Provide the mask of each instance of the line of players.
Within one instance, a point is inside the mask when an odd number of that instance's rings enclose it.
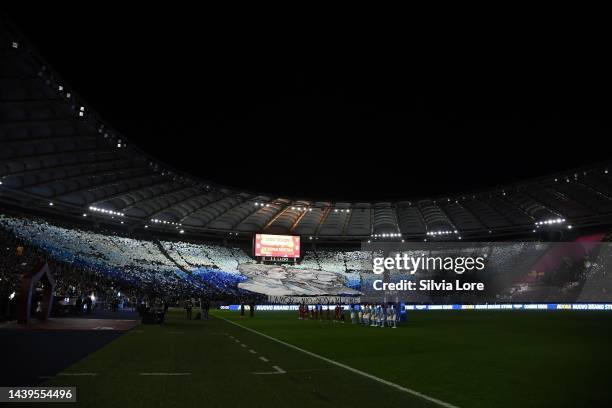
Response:
[[[303,303],[299,305],[298,311],[300,320],[320,320],[332,320],[332,306],[328,304],[325,310],[323,309],[323,305],[319,304],[315,305],[308,305]],[[344,323],[345,319],[344,309],[340,304],[336,304],[333,308],[333,320],[338,321]]]
[[[386,327],[397,328],[397,323],[399,319],[399,315],[394,304],[374,304],[356,305],[352,304],[350,307],[350,318],[352,324],[360,324],[373,327]],[[299,315],[298,318],[302,320],[332,320],[332,306],[328,305],[325,311],[321,304],[311,306],[303,303],[299,305],[298,311]],[[337,303],[333,309],[333,321],[345,323],[345,314],[344,307]]]
[[[353,324],[360,324],[373,327],[386,327],[397,328],[397,324],[399,317],[394,304],[367,304],[362,306],[357,310],[355,310],[354,305],[351,305],[351,320]]]

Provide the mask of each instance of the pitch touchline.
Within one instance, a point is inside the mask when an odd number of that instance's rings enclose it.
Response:
[[[411,389],[402,386],[349,366],[330,359],[275,338],[250,328],[241,325],[225,318],[218,316],[214,316],[233,325],[237,326],[283,345],[332,364],[373,380],[401,391],[405,392],[446,408],[458,408],[457,406],[440,400]]]

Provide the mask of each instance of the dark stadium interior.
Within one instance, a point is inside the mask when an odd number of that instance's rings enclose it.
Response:
[[[236,22],[229,28],[222,21],[202,23],[200,15],[186,18],[182,11],[149,10],[144,17],[140,10],[118,14],[111,10],[97,9],[97,19],[65,19],[72,7],[54,4],[37,6],[42,11],[32,16],[23,3],[6,4],[7,13],[16,21],[46,59],[85,100],[123,135],[160,160],[203,179],[228,186],[303,199],[368,200],[407,199],[480,190],[610,159],[609,153],[598,147],[598,140],[610,133],[609,100],[603,96],[610,90],[609,81],[595,81],[595,74],[603,66],[597,62],[576,66],[563,63],[562,50],[551,49],[542,55],[529,54],[529,67],[511,61],[504,46],[483,56],[478,49],[440,59],[412,53],[416,44],[385,40],[384,45],[359,38],[352,42],[331,42],[308,35],[287,39],[254,23]],[[245,171],[272,167],[284,169],[271,175],[245,176]],[[159,19],[171,23],[172,30],[158,30]],[[431,148],[430,140],[441,140],[446,149]],[[532,159],[528,166],[517,165],[526,155]],[[367,140],[376,139],[376,149],[369,148]],[[463,57],[464,63],[454,64],[454,57]],[[376,52],[365,58],[364,49]],[[569,83],[567,77],[580,78]]]
[[[443,37],[435,41],[433,31],[416,35],[350,29],[335,37],[312,25],[304,29],[288,18],[283,27],[257,19],[167,7],[135,9],[66,4],[30,4],[16,2],[0,5],[0,350],[0,403],[27,397],[27,387],[75,387],[77,407],[291,406],[296,407],[541,407],[610,406],[609,372],[612,356],[612,155],[607,145],[612,130],[609,69],[603,53],[577,41],[542,41],[531,50],[509,41]]]

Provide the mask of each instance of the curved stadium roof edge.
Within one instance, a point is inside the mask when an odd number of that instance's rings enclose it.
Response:
[[[612,179],[608,171],[611,163],[607,162],[476,192],[410,200],[371,202],[339,202],[281,197],[223,186],[197,178],[172,168],[138,148],[99,117],[18,33],[3,21],[0,37],[1,66],[0,78],[0,199],[42,208],[63,208],[77,216],[87,213],[97,217],[116,217],[138,225],[150,224],[158,228],[184,228],[189,230],[225,233],[249,233],[258,232],[287,233],[327,238],[352,239],[383,236],[414,238],[443,234],[479,237],[518,231],[526,232],[552,224],[537,224],[552,221],[575,226],[612,223]]]

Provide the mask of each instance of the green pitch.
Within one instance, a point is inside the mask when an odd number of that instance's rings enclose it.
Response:
[[[258,312],[254,319],[240,317],[237,312],[217,311],[209,321],[187,321],[180,311],[170,312],[166,325],[160,326],[141,325],[50,380],[47,385],[77,386],[78,405],[90,407],[292,407],[437,407],[441,406],[484,407],[542,406],[546,407],[609,406],[612,396],[610,368],[612,364],[612,314],[572,312],[513,312],[473,311],[411,313],[407,324],[395,330],[321,321],[299,321],[296,312]]]

